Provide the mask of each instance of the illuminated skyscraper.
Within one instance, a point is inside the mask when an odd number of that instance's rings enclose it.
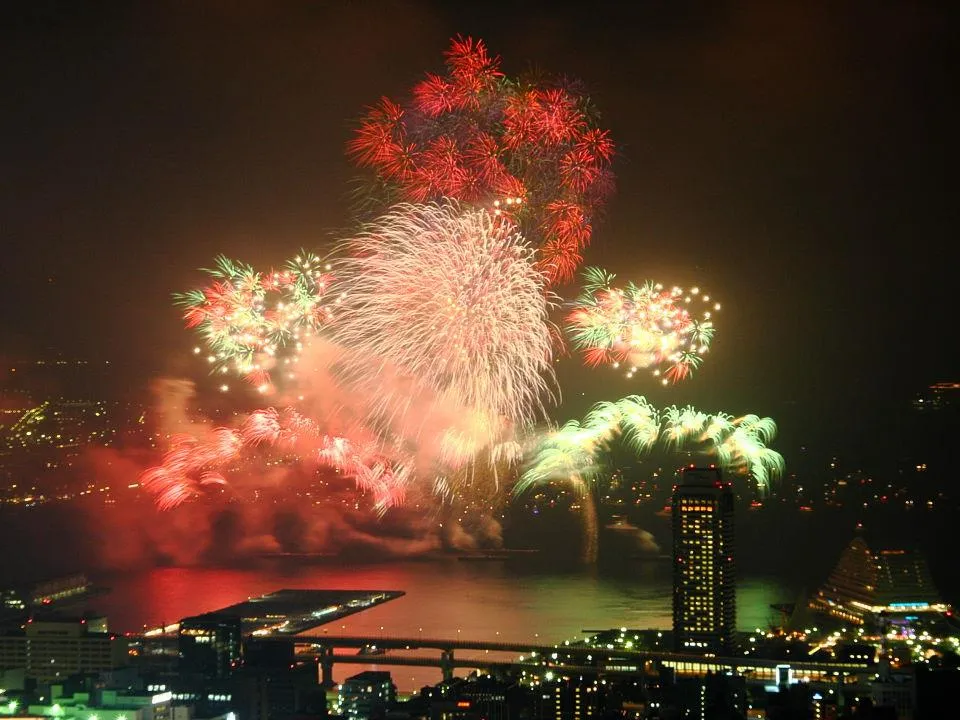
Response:
[[[723,483],[719,469],[690,467],[684,470],[672,498],[673,550],[674,575],[673,590],[673,626],[676,651],[720,655],[731,654],[735,645],[736,611],[734,549],[734,496],[730,483]]]

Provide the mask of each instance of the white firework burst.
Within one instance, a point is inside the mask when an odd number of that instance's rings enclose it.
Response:
[[[339,345],[350,350],[351,359],[343,375],[367,391],[379,389],[376,413],[384,417],[408,414],[414,408],[456,406],[472,414],[464,442],[467,447],[489,446],[545,417],[545,402],[554,397],[555,381],[552,368],[553,333],[547,317],[551,302],[546,279],[535,267],[535,252],[512,225],[481,210],[467,209],[450,200],[436,205],[399,205],[344,244],[345,258],[336,263],[335,274],[344,293],[332,336]]]

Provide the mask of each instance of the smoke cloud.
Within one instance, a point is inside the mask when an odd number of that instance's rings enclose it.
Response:
[[[199,497],[165,512],[156,509],[149,494],[138,485],[143,471],[159,462],[159,451],[140,448],[94,448],[85,452],[78,473],[101,487],[110,487],[114,505],[89,509],[80,524],[88,529],[89,553],[100,566],[112,569],[142,567],[146,564],[179,565],[228,564],[287,554],[379,559],[418,556],[447,549],[497,548],[503,543],[500,524],[490,516],[473,517],[464,525],[435,497],[433,485],[414,485],[406,507],[396,507],[380,518],[372,511],[369,500],[351,480],[308,460],[316,449],[306,437],[296,447],[297,454],[308,459],[280,461],[270,450],[247,448],[241,460],[222,470],[228,481],[223,485],[198,487]],[[376,400],[346,390],[335,373],[345,354],[328,341],[318,341],[302,356],[301,378],[296,387],[298,405],[330,433],[349,435],[353,441],[375,442],[378,437],[362,428],[361,421],[365,405]],[[192,380],[159,377],[151,386],[154,408],[150,416],[151,428],[160,439],[185,434],[204,442],[221,423],[198,411],[197,387]],[[434,441],[417,442],[435,435],[464,408],[413,394],[417,404],[405,417],[392,417],[388,431],[403,436],[402,446],[425,464],[438,464],[442,446]],[[247,417],[242,412],[219,413],[235,428]],[[284,402],[295,398],[275,397]]]

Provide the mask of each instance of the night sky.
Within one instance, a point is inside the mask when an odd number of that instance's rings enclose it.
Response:
[[[1,354],[14,359],[56,352],[113,361],[122,387],[140,389],[155,373],[203,374],[188,355],[194,340],[181,326],[169,294],[202,283],[200,268],[221,252],[262,267],[280,264],[301,247],[322,249],[349,220],[346,194],[354,171],[342,154],[354,120],[382,95],[401,97],[428,70],[439,70],[451,35],[482,37],[511,76],[532,68],[583,79],[619,146],[617,191],[586,258],[627,278],[703,287],[724,303],[713,348],[695,379],[666,393],[639,375],[631,382],[606,369],[585,371],[569,358],[559,368],[566,398],[561,416],[578,413],[591,402],[639,391],[661,402],[695,403],[707,410],[768,414],[779,420],[784,454],[801,444],[887,443],[879,417],[934,381],[959,380],[953,318],[957,272],[955,156],[957,63],[948,16],[931,3],[683,2],[584,3],[563,10],[546,3],[224,2],[137,3],[5,2],[0,9],[0,236],[3,246]]]

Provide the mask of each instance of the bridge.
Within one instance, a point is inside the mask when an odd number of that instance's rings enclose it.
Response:
[[[532,672],[551,671],[562,674],[630,675],[655,674],[661,667],[671,667],[679,674],[697,675],[726,670],[746,675],[757,682],[777,684],[777,669],[789,664],[791,673],[809,682],[837,684],[875,671],[870,664],[862,663],[771,659],[746,656],[714,657],[670,651],[572,644],[547,645],[504,641],[490,641],[449,638],[341,635],[299,635],[294,638],[258,638],[262,641],[293,642],[298,658],[315,660],[320,664],[324,684],[333,685],[333,668],[335,664],[426,666],[440,668],[445,680],[451,679],[456,668],[493,672],[512,668]],[[508,660],[501,657],[476,657],[474,653],[492,653],[511,653],[518,656]],[[436,655],[410,654],[406,651],[437,650]],[[360,652],[348,653],[336,650],[358,648]]]
[[[309,644],[356,648],[375,647],[387,650],[437,649],[442,650],[476,650],[506,652],[522,654],[555,652],[560,649],[574,651],[578,646],[547,645],[532,643],[522,643],[514,641],[482,641],[458,638],[404,637],[382,636],[334,635],[309,633],[297,635],[293,639],[298,646]]]

